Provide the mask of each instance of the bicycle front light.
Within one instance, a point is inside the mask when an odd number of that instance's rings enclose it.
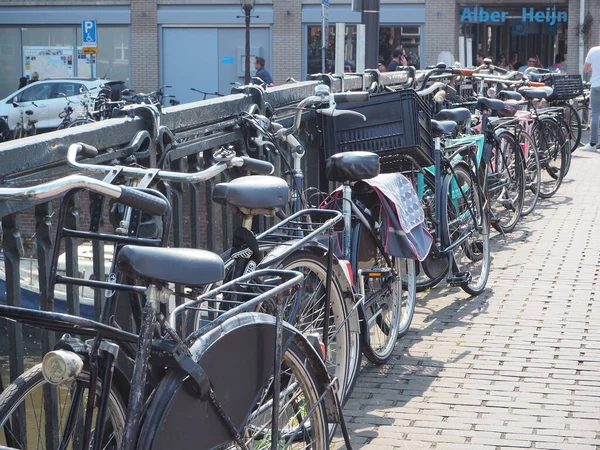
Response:
[[[60,350],[56,350],[48,353],[44,356],[42,363],[42,373],[46,381],[51,384],[58,385],[74,380],[81,372],[83,368],[83,362],[80,356],[70,351]]]

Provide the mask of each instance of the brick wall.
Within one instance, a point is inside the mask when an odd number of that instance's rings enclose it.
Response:
[[[458,61],[458,7],[456,1],[427,0],[425,5],[426,21],[424,28],[425,38],[424,42],[425,50],[424,60],[422,66],[434,64],[438,63],[438,56],[441,51],[450,51]]]
[[[131,0],[131,87],[138,92],[149,92],[157,89],[159,76],[158,57],[159,52],[158,45],[157,4],[157,0]]]
[[[273,62],[266,62],[272,69],[272,75],[276,84],[283,84],[288,77],[293,77],[300,80],[302,72],[302,35],[301,12],[302,6],[300,1],[296,0],[278,0],[273,2],[274,21],[273,28]]]

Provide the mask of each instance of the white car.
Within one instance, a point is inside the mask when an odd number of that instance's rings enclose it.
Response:
[[[73,121],[85,111],[82,101],[86,96],[85,92],[89,90],[89,98],[96,99],[102,91],[110,93],[111,87],[119,93],[123,86],[123,82],[101,79],[77,78],[66,78],[62,79],[46,79],[32,83],[18,90],[0,101],[0,117],[5,118],[10,130],[14,130],[16,125],[23,119],[26,124],[27,118],[25,111],[32,111],[31,120],[37,120],[37,127],[39,131],[46,130],[56,130],[62,121],[59,115],[69,103],[65,97],[69,100],[74,111],[71,117]],[[90,111],[94,109],[93,101],[91,102]],[[102,89],[103,85],[107,85],[107,89]]]

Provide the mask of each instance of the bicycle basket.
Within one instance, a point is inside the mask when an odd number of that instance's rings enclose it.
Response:
[[[553,74],[544,78],[545,84],[552,87],[553,91],[552,95],[547,98],[548,101],[567,100],[574,98],[583,94],[583,81],[581,75],[571,75]]]
[[[339,152],[357,151],[368,151],[380,155],[381,173],[391,173],[411,169],[411,160],[424,167],[433,165],[433,143],[429,108],[421,100],[414,90],[409,89],[374,95],[366,102],[358,102],[339,104],[336,108],[356,111],[366,116],[366,121],[352,115],[342,115],[335,117],[320,115],[319,121],[322,132],[322,141],[325,159]]]

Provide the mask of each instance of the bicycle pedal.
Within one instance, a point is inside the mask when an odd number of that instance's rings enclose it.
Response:
[[[456,272],[451,276],[447,278],[447,282],[450,286],[455,287],[459,287],[463,285],[468,284],[472,279],[470,272]]]
[[[371,268],[369,269],[364,269],[359,271],[359,275],[366,278],[382,278],[387,277],[392,275],[392,273],[391,269],[387,268]]]

